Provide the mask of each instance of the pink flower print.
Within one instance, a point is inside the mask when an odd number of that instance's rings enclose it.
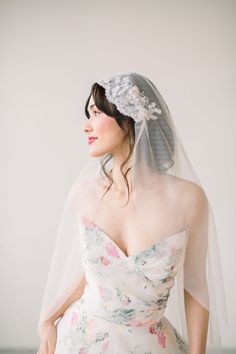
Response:
[[[99,292],[99,293],[104,300],[106,301],[111,299],[112,298],[112,294],[110,290],[107,288],[105,288],[100,285],[98,286]]]
[[[102,263],[106,266],[110,264],[111,262],[106,258],[102,256],[100,258]]]
[[[164,349],[166,345],[166,337],[163,331],[159,332],[158,331],[157,336],[158,342]]]
[[[85,348],[81,348],[78,353],[79,354],[86,354],[87,353],[87,349]]]
[[[88,218],[85,216],[83,216],[82,219],[83,222],[86,227],[87,228],[91,228],[96,227],[96,224]]]
[[[149,332],[152,334],[155,334],[157,338],[158,343],[164,348],[165,348],[166,344],[166,337],[164,332],[163,331],[159,331],[157,332],[155,327],[154,326],[150,326],[149,328]]]
[[[154,326],[150,326],[149,328],[149,332],[152,334],[156,334],[157,332],[156,333],[156,328]]]
[[[105,248],[107,252],[111,257],[120,258],[120,257],[115,246],[110,242],[106,243],[106,244]]]
[[[104,343],[102,347],[102,352],[106,352],[108,349],[109,345],[109,341],[108,341]]]
[[[121,301],[122,304],[124,305],[128,305],[131,301],[129,297],[125,296]]]
[[[71,323],[72,325],[76,325],[79,319],[79,315],[75,312],[73,312],[71,319]]]
[[[103,295],[104,293],[104,288],[103,287],[99,285],[99,291],[100,295]]]
[[[130,325],[137,326],[144,326],[145,324],[145,322],[141,321],[136,318],[132,318],[134,319],[131,319],[128,321]]]
[[[131,301],[131,300],[128,296],[124,294],[121,288],[115,288],[117,292],[117,296],[122,304],[123,305],[128,305]]]

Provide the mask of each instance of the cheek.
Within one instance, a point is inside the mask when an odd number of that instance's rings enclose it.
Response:
[[[95,143],[91,145],[91,152],[92,156],[97,157],[109,152],[113,151],[115,149],[120,146],[123,138],[123,131],[118,124],[114,118],[106,116],[100,116],[99,118],[93,121],[93,130],[94,134],[99,138]]]
[[[107,140],[112,141],[114,138],[116,141],[117,137],[119,140],[122,133],[122,131],[121,129],[117,123],[114,118],[108,117],[101,117],[96,121],[96,125],[95,130],[98,136],[99,137],[109,139]]]

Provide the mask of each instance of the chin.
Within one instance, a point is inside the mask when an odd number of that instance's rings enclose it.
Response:
[[[93,150],[95,151],[91,150],[90,149],[89,154],[91,157],[101,157],[109,152],[105,151]]]

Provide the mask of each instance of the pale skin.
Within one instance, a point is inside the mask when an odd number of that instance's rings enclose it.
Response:
[[[110,152],[113,156],[113,166],[111,174],[114,182],[105,203],[109,204],[109,197],[113,203],[114,199],[123,201],[126,200],[126,192],[127,188],[122,175],[119,170],[121,164],[127,156],[128,147],[125,143],[121,149],[121,143],[124,133],[117,123],[116,120],[102,112],[96,106],[93,97],[91,96],[88,107],[90,118],[84,125],[84,132],[89,136],[94,136],[98,138],[89,146],[90,157],[98,157]],[[207,231],[208,213],[208,206],[207,199],[202,189],[197,185],[193,183],[173,177],[173,191],[176,191],[176,201],[181,193],[182,206],[183,211],[182,220],[182,228],[186,229],[193,238],[195,233],[199,231],[200,224],[203,236]],[[209,312],[198,302],[192,297],[188,291],[184,290],[184,297],[190,354],[205,354],[209,316]],[[42,324],[39,335],[41,340],[38,354],[53,354],[55,349],[56,339],[56,330],[55,321],[61,317],[69,306],[82,296],[86,282],[85,274],[79,283],[67,300],[58,310],[55,314]],[[117,230],[114,239],[117,244],[126,255],[134,254],[148,246],[142,241],[133,243],[133,238],[129,236],[129,226],[118,229],[121,224],[118,219],[117,225],[113,226],[113,230]],[[109,234],[112,234],[112,225],[107,225],[102,229],[110,230]],[[132,192],[132,186],[128,173],[127,178]],[[125,167],[129,168],[129,161]],[[124,215],[120,216],[124,221]]]

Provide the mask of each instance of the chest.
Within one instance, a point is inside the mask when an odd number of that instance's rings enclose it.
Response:
[[[169,205],[165,197],[160,195],[158,200],[155,200],[155,206],[153,203],[153,198],[150,198],[145,201],[145,205],[142,205],[138,213],[134,202],[131,197],[127,205],[126,204],[127,198],[117,198],[108,195],[102,201],[94,219],[93,222],[109,236],[123,252],[125,255],[135,254],[151,245],[164,236],[167,236],[183,229],[183,215],[178,217],[172,206]],[[171,216],[175,213],[174,223]]]

